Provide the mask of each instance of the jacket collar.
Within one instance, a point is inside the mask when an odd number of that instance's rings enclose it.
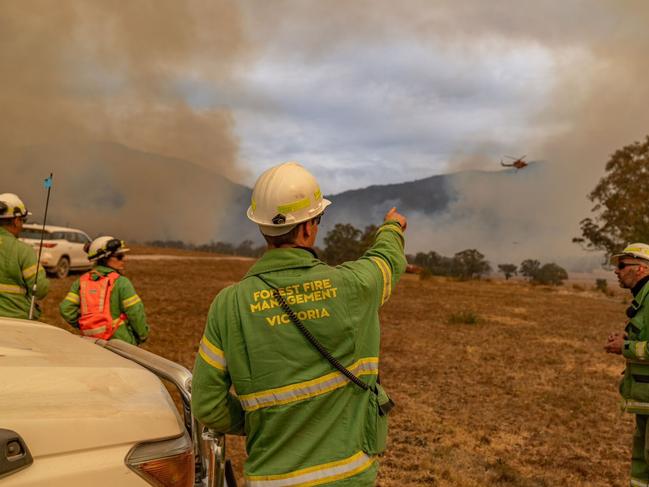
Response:
[[[107,275],[113,272],[117,272],[119,275],[119,272],[111,267],[99,265],[95,265],[92,270],[92,271],[102,275]]]
[[[267,250],[245,275],[244,279],[248,277],[271,272],[288,269],[307,268],[325,264],[316,257],[315,253],[312,249],[300,248],[279,248]]]
[[[645,286],[649,281],[649,276],[646,276],[640,280],[631,290],[634,297],[634,298],[638,296],[645,287]],[[649,290],[649,286],[647,286],[647,288],[643,294],[647,295],[647,290]],[[642,301],[642,299],[639,300]]]
[[[13,234],[8,231],[3,227],[0,227],[0,236],[15,238],[16,238]]]

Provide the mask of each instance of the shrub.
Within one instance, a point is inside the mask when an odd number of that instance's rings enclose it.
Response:
[[[595,282],[595,286],[596,290],[600,291],[606,294],[608,290],[608,283],[606,279],[602,278],[598,278]]]
[[[449,324],[477,324],[479,320],[478,314],[473,311],[469,310],[464,310],[459,312],[451,314],[448,319]]]

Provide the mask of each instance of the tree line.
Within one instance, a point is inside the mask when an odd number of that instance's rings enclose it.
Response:
[[[490,274],[492,270],[490,262],[486,260],[484,255],[476,249],[466,249],[456,253],[451,257],[444,256],[434,251],[422,252],[407,256],[408,262],[420,268],[429,275],[452,277],[463,280],[480,279]],[[325,261],[331,265],[337,265],[343,262],[357,259],[369,248],[373,241],[377,227],[373,225],[367,226],[363,231],[350,224],[336,224],[333,229],[328,232],[324,240],[326,247],[321,253]],[[506,279],[519,274],[534,284],[561,285],[568,277],[567,271],[556,263],[547,263],[542,265],[540,261],[533,259],[526,259],[518,267],[514,264],[502,264],[498,265],[499,272],[503,273]]]
[[[466,249],[456,253],[451,257],[444,256],[434,251],[422,252],[407,256],[408,263],[420,268],[427,275],[442,276],[456,278],[461,280],[480,279],[492,273],[492,267],[483,254],[476,249]],[[338,265],[344,262],[358,259],[372,244],[378,227],[374,225],[367,226],[362,230],[348,223],[338,223],[327,234],[324,239],[325,249],[316,248],[316,252],[330,265]],[[568,278],[567,272],[559,265],[552,263],[542,265],[538,260],[526,259],[518,267],[514,264],[498,264],[498,270],[508,279],[519,274],[535,284],[544,284],[559,285]],[[218,253],[220,254],[253,257],[260,257],[266,249],[265,245],[256,246],[252,240],[245,240],[237,245],[221,241],[198,245],[184,242],[180,240],[154,240],[145,243],[149,246]]]

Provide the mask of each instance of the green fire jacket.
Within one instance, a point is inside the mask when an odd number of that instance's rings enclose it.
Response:
[[[247,437],[246,486],[255,487],[332,484],[341,485],[374,485],[377,469],[375,456],[383,451],[387,433],[387,418],[378,414],[377,395],[352,383],[331,365],[306,339],[279,306],[270,289],[258,276],[277,289],[307,328],[337,360],[372,387],[376,385],[379,368],[380,327],[378,314],[380,307],[388,298],[406,266],[402,228],[395,222],[388,222],[379,227],[374,244],[359,260],[332,267],[322,262],[306,249],[286,248],[268,250],[240,282],[222,290],[212,303],[194,367],[191,407],[197,420],[222,433],[244,433]]]
[[[622,351],[623,355],[627,360],[626,368],[620,384],[620,391],[624,400],[623,407],[625,411],[638,414],[649,414],[649,352],[648,348],[649,334],[649,282],[647,282],[635,296],[627,312],[630,318],[625,329],[628,336]]]
[[[37,274],[37,257],[32,247],[19,240],[5,229],[0,226],[0,316],[6,317],[28,319],[31,301],[32,290]],[[50,286],[42,266],[38,271],[37,287],[35,294],[36,299],[41,299],[45,297]],[[34,319],[39,318],[40,310],[35,307]]]
[[[124,276],[120,276],[115,282],[110,298],[110,308],[113,319],[118,320],[122,312],[127,316],[127,320],[120,326],[116,330],[112,337],[136,345],[144,342],[149,335],[149,327],[146,321],[144,306],[140,298],[136,293],[131,281]],[[81,282],[77,279],[64,299],[59,306],[60,313],[64,320],[74,327],[79,328],[78,321],[80,314],[80,300],[79,291]],[[105,275],[116,271],[109,267],[97,265],[89,272]]]

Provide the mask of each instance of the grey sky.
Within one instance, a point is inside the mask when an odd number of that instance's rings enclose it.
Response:
[[[534,122],[534,116],[547,100],[554,76],[551,53],[536,46],[523,46],[481,53],[480,48],[468,53],[439,53],[423,47],[413,40],[395,39],[382,45],[358,45],[347,51],[333,54],[325,59],[292,61],[268,55],[260,60],[244,78],[247,89],[271,102],[259,109],[253,106],[234,109],[243,160],[255,170],[283,160],[296,159],[308,164],[323,180],[321,184],[332,192],[373,184],[416,179],[452,169],[448,163],[459,153],[483,152],[485,167],[495,167],[503,153],[525,150],[517,143],[536,131],[547,135],[553,127]]]

